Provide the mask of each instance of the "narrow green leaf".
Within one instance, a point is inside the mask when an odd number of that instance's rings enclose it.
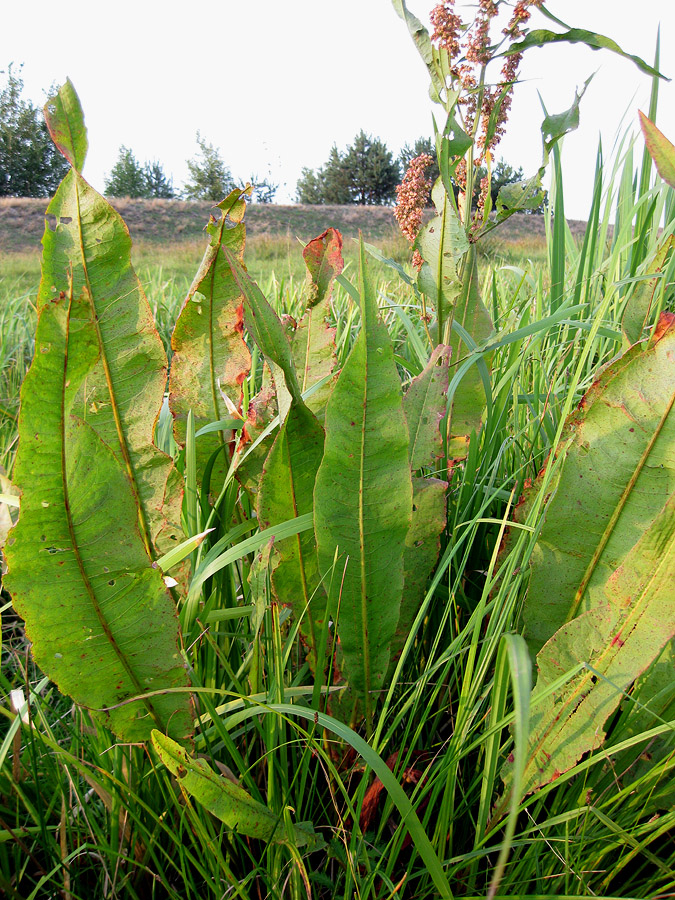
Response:
[[[192,410],[196,429],[206,436],[204,428],[217,421],[224,422],[231,417],[227,399],[235,410],[241,407],[242,384],[250,368],[250,354],[243,337],[243,297],[223,250],[225,246],[238,260],[242,260],[245,241],[245,226],[242,222],[246,191],[235,190],[220,204],[221,216],[219,220],[212,218],[207,226],[210,242],[198,272],[183,304],[172,335],[173,352],[169,388],[169,404],[175,420],[174,430],[177,444],[184,445],[187,414]],[[200,481],[206,464],[215,450],[232,440],[232,429],[225,425],[197,442],[197,476]],[[227,469],[228,458],[222,453],[216,465],[216,473],[221,482]]]
[[[166,572],[183,560],[195,550],[203,541],[206,536],[215,529],[210,528],[187,539],[162,557],[157,560],[157,565],[161,571]]]
[[[305,848],[306,852],[322,849],[326,845],[323,839],[309,823],[297,824],[288,829],[282,818],[276,815],[267,807],[252,798],[243,788],[226,776],[217,775],[203,759],[194,759],[181,747],[168,737],[156,730],[152,734],[153,745],[161,761],[177,779],[181,789],[193,797],[230,829],[239,834],[256,838],[268,842],[284,844]]]
[[[427,364],[421,374],[412,380],[404,397],[403,405],[410,436],[409,456],[411,468],[413,472],[424,466],[433,466],[442,454],[443,445],[440,424],[446,412],[448,383],[448,369],[452,351],[449,346],[438,345],[432,353]]]
[[[391,642],[399,616],[403,583],[403,552],[412,514],[412,486],[408,455],[408,431],[403,412],[400,383],[393,357],[393,348],[386,327],[379,321],[377,307],[366,268],[364,245],[360,247],[361,330],[340,375],[326,412],[326,436],[324,456],[317,477],[314,498],[314,515],[321,573],[330,573],[338,552],[337,571],[332,580],[335,608],[339,607],[338,630],[344,658],[345,674],[352,688],[363,700],[368,721],[372,719],[373,700],[371,693],[382,685],[388,665]]]
[[[191,732],[191,710],[174,606],[153,559],[181,542],[178,520],[181,498],[178,475],[169,458],[152,444],[154,425],[161,407],[166,379],[166,358],[147,303],[131,265],[129,234],[120,218],[74,169],[64,179],[49,207],[45,233],[35,358],[23,385],[15,482],[22,489],[21,518],[9,538],[6,554],[10,571],[5,583],[25,621],[37,662],[63,692],[94,711],[124,740],[146,740],[152,727],[161,727],[180,739]],[[81,164],[86,142],[80,107],[70,84],[48,103],[51,130],[60,137],[76,163]],[[137,700],[138,695],[180,687],[187,689]]]
[[[671,187],[675,187],[675,147],[661,132],[652,121],[639,111],[640,122],[646,145],[660,175]]]
[[[531,578],[524,609],[526,636],[534,654],[565,623],[584,610],[591,610],[611,574],[624,562],[625,557],[653,521],[675,489],[675,416],[672,411],[675,400],[675,316],[664,313],[648,348],[638,344],[603,371],[568,422],[558,451],[565,459],[541,532],[531,558]],[[524,505],[538,490],[543,474],[526,495]]]

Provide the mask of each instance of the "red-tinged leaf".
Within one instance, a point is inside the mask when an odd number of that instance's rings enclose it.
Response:
[[[342,255],[342,237],[339,231],[333,228],[329,228],[323,234],[309,242],[303,250],[303,257],[308,271],[307,282],[308,306],[313,307],[323,300],[329,298],[334,278],[341,273],[344,267],[344,261]]]
[[[522,794],[526,795],[552,781],[571,768],[586,753],[602,746],[605,738],[604,726],[638,677],[657,659],[666,645],[675,638],[675,603],[672,596],[675,579],[675,497],[675,492],[618,567],[607,579],[592,606],[557,631],[537,657],[538,679],[532,695],[528,758],[522,782]],[[583,668],[550,695],[550,685],[581,664]],[[511,772],[508,766],[504,775],[508,787]],[[549,690],[549,697],[540,696]]]
[[[557,454],[565,459],[531,561],[532,571],[524,609],[525,634],[533,654],[538,652],[559,627],[582,611],[590,608],[607,580],[647,528],[675,488],[675,321],[672,314],[663,314],[648,347],[637,344],[602,372],[568,422]],[[530,497],[540,489],[543,473],[529,490],[520,509],[527,510]]]
[[[531,730],[523,786],[526,794],[566,773],[586,753],[603,745],[605,724],[635,682],[675,637],[675,451],[675,315],[663,314],[648,346],[637,344],[603,371],[567,424],[558,453],[562,458],[540,536],[531,557],[532,572],[524,613],[527,634],[537,657],[539,676],[531,701]],[[526,511],[540,482],[536,483],[520,508]],[[550,694],[550,686],[568,674],[561,687]],[[504,776],[509,787],[511,774],[508,766]]]
[[[264,462],[275,438],[275,432],[271,433],[255,446],[256,441],[279,413],[269,367],[265,365],[263,372],[263,381],[261,389],[249,402],[247,418],[241,433],[241,438],[234,455],[235,475],[240,484],[253,496],[258,495]]]
[[[651,120],[640,111],[640,122],[646,145],[660,175],[671,187],[675,187],[675,146],[668,140]]]
[[[196,430],[212,422],[227,420],[230,416],[224,393],[235,408],[241,406],[242,384],[250,369],[250,354],[243,337],[243,298],[223,248],[241,262],[245,243],[245,225],[241,222],[245,208],[245,191],[234,190],[220,205],[221,218],[217,221],[213,218],[207,227],[210,243],[177,320],[172,337],[173,354],[169,388],[169,404],[175,419],[175,437],[180,446],[184,443],[188,412],[193,411]],[[232,441],[232,432],[228,430],[201,435],[197,442],[197,472],[199,479],[213,452]],[[215,479],[222,478],[227,468],[228,460],[223,449],[214,469]]]

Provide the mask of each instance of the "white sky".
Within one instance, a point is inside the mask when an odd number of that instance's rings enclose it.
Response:
[[[268,175],[281,184],[276,202],[292,202],[301,168],[324,164],[333,143],[345,148],[361,128],[382,139],[395,154],[404,143],[432,133],[427,71],[389,0],[221,0],[201,4],[170,0],[115,0],[114,4],[79,0],[17,2],[1,0],[2,28],[0,35],[0,70],[11,61],[24,64],[25,95],[42,104],[44,88],[71,77],[84,107],[90,147],[85,174],[99,191],[123,144],[130,147],[140,162],[157,158],[179,187],[187,175],[185,160],[196,154],[195,132],[218,147],[236,178]],[[598,69],[581,105],[582,128],[566,139],[564,149],[567,216],[586,218],[599,133],[608,152],[619,129],[637,129],[637,107],[648,107],[650,81],[629,62],[605,51],[595,53],[580,46],[557,46],[526,53],[507,136],[496,153],[531,175],[541,160],[539,90],[550,112],[561,112],[571,104],[575,88]],[[625,50],[652,62],[658,23],[662,25],[662,72],[675,76],[675,1],[664,0],[548,0],[548,8],[570,25],[607,34]],[[675,139],[675,84],[662,83],[658,124]],[[409,0],[408,6],[426,23],[434,0]],[[549,27],[537,17],[532,27]]]

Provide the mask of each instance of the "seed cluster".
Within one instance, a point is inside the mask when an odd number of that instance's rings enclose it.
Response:
[[[432,185],[426,174],[428,167],[433,164],[433,160],[429,154],[423,153],[410,161],[402,183],[396,188],[397,200],[394,215],[399,225],[401,231],[411,244],[414,243],[421,226],[423,211],[427,203]],[[416,250],[413,255],[413,264],[417,269],[421,268],[422,258]]]

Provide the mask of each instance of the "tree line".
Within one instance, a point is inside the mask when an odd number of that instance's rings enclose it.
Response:
[[[420,138],[411,145],[405,145],[396,158],[385,143],[361,130],[352,143],[342,151],[334,144],[325,164],[317,169],[303,168],[296,186],[296,201],[301,204],[362,205],[389,205],[395,201],[396,191],[411,160],[424,152],[434,160],[428,173],[433,183],[438,174],[435,145],[431,138]],[[23,79],[9,65],[6,83],[0,94],[0,196],[45,197],[52,195],[69,168],[67,162],[55,149],[44,121],[41,109],[22,97]],[[219,201],[238,185],[217,147],[205,140],[198,131],[196,138],[198,153],[187,162],[188,178],[182,188],[176,189],[158,160],[140,162],[129,147],[121,146],[115,163],[105,180],[104,192],[112,197],[206,200]],[[523,179],[523,172],[500,160],[493,169],[491,190],[494,201],[501,186]],[[269,177],[260,179],[254,175],[248,179],[254,185],[253,200],[263,203],[273,202],[278,187]],[[481,170],[474,182],[478,185],[485,172]]]

